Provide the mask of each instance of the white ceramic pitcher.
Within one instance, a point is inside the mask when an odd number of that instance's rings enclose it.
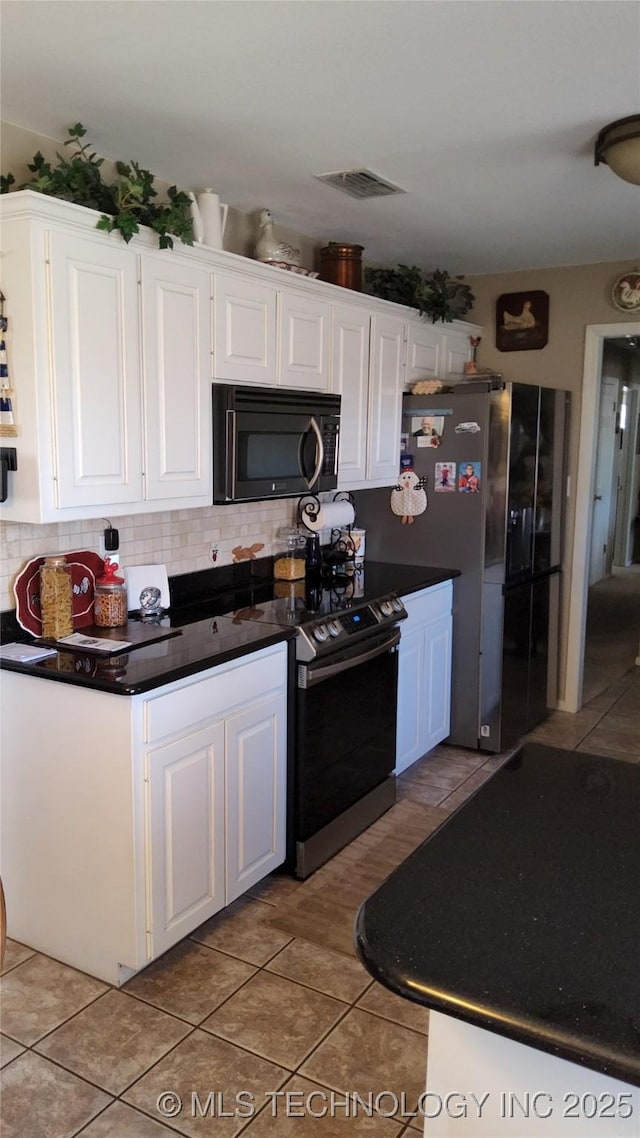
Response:
[[[220,202],[219,196],[209,188],[196,196],[192,193],[188,194],[191,200],[191,210],[195,240],[212,248],[222,249],[228,211],[228,205]]]

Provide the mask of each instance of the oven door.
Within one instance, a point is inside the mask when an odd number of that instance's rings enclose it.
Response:
[[[248,500],[304,494],[316,485],[324,462],[324,448],[320,426],[314,415],[296,412],[259,412],[229,409],[226,413],[227,496],[229,500]]]
[[[317,834],[386,781],[395,769],[395,757],[398,648],[400,633],[397,627],[387,628],[326,659],[298,665],[296,744],[294,763],[293,836],[297,846]]]

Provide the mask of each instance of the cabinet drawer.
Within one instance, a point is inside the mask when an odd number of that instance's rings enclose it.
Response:
[[[407,628],[420,626],[449,614],[452,610],[452,598],[453,588],[450,580],[416,593],[402,598],[409,615],[407,621],[402,623]]]
[[[244,659],[211,671],[207,674],[170,691],[146,700],[144,710],[144,739],[146,743],[156,743],[173,735],[182,734],[207,722],[228,714],[236,707],[255,700],[286,685],[286,644],[268,650],[257,659]]]

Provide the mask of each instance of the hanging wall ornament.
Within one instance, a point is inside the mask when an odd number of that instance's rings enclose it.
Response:
[[[5,297],[0,291],[0,436],[5,437],[15,436],[19,433],[15,424],[12,399],[13,389],[10,384],[6,343],[6,338],[8,327],[8,321],[4,313]]]
[[[424,512],[427,507],[427,497],[425,489],[427,482],[427,477],[419,477],[412,469],[406,469],[401,471],[397,485],[392,489],[390,503],[392,512],[401,518],[402,524],[413,524],[415,516]]]

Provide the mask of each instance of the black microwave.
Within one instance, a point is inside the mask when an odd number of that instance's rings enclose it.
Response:
[[[286,497],[331,490],[337,488],[340,420],[340,395],[305,391],[214,383],[212,400],[213,420],[213,503],[225,503]]]

